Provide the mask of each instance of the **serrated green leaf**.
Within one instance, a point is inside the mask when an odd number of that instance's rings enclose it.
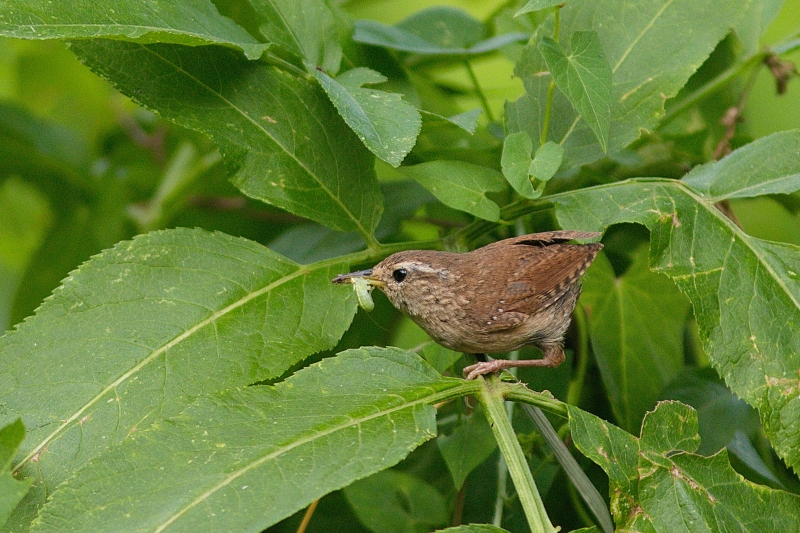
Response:
[[[588,310],[592,346],[610,403],[620,427],[630,432],[639,429],[643,415],[654,406],[662,390],[680,371],[683,365],[683,351],[684,329],[690,302],[666,276],[650,272],[648,265],[648,250],[643,246],[634,255],[632,264],[622,276],[616,277],[610,263],[604,254],[600,254],[593,263],[584,280],[581,302]]]
[[[529,175],[539,181],[544,182],[549,181],[558,170],[563,159],[564,150],[561,145],[548,141],[537,149],[534,159],[531,163],[528,171]]]
[[[604,152],[607,151],[609,134],[612,98],[612,71],[603,48],[603,44],[595,31],[577,31],[571,35],[569,55],[565,52],[557,42],[544,36],[538,47],[544,58],[556,84],[571,102],[580,116],[589,126],[596,136]]]
[[[438,446],[453,479],[455,488],[460,489],[469,474],[492,454],[497,447],[493,434],[482,412],[475,412],[469,417],[449,435],[440,436],[437,441]]]
[[[677,93],[741,16],[751,1],[732,2],[725,0],[675,0],[666,4],[659,0],[645,0],[637,3],[635,10],[631,10],[626,0],[569,0],[561,10],[561,41],[578,31],[593,30],[597,32],[613,74],[608,152],[617,152],[638,138],[642,131],[652,130],[664,113],[664,101]],[[535,35],[517,66],[517,74],[522,78],[527,94],[506,106],[506,128],[508,132],[526,131],[534,138],[540,138],[550,79],[539,74],[549,69],[536,45]],[[555,91],[547,138],[565,147],[564,168],[570,168],[594,161],[604,156],[600,143],[588,124],[579,119],[571,104],[560,92]],[[542,34],[553,31],[542,25]],[[676,28],[680,28],[680,38],[676,38]]]
[[[756,140],[747,145],[747,149],[737,150],[718,162],[697,166],[682,179],[683,182],[702,193],[709,201],[738,198],[748,198],[770,194],[788,194],[800,189],[800,133],[790,131],[777,133]]]
[[[395,26],[386,25],[372,20],[357,20],[355,24],[354,41],[399,51],[438,56],[472,56],[494,51],[508,44],[529,39],[528,35],[520,33],[507,33],[483,39],[485,31],[483,24],[461,9],[443,6],[436,6],[417,12]]]
[[[202,397],[183,412],[112,449],[79,471],[53,495],[33,530],[37,532],[174,531],[205,530],[259,532],[325,494],[393,465],[436,433],[435,409],[430,405],[464,384],[463,380],[442,377],[412,353],[394,348],[364,348],[345,352],[304,369],[276,386],[257,386]]]
[[[318,66],[331,73],[336,73],[339,69],[342,56],[342,49],[338,39],[335,19],[331,10],[323,0],[248,0],[254,9],[265,18],[260,30],[265,38],[314,66]]]
[[[0,429],[0,527],[4,526],[13,511],[30,489],[33,479],[17,480],[10,473],[11,462],[25,437],[25,428],[21,420],[17,420]]]
[[[765,430],[777,452],[793,468],[800,469],[800,434],[796,429],[800,411],[800,391],[797,373],[800,361],[800,247],[757,239],[746,234],[715,207],[714,202],[683,182],[663,179],[636,179],[552,196],[562,227],[579,227],[590,232],[619,222],[636,222],[646,225],[651,231],[650,263],[653,270],[667,274],[692,301],[704,347],[711,361],[732,391],[758,409]],[[792,131],[770,136],[757,145],[748,145],[734,152],[736,158],[771,158],[773,146],[782,146],[787,137],[800,137],[800,132]],[[781,182],[784,170],[759,174],[764,183]],[[746,175],[736,174],[741,180],[748,184]]]
[[[356,230],[369,240],[382,212],[382,200],[374,172],[372,156],[339,116],[323,91],[313,83],[262,63],[244,61],[234,53],[218,48],[199,49],[166,45],[144,46],[130,43],[99,40],[95,42],[73,42],[72,48],[86,64],[111,81],[122,91],[175,123],[206,133],[216,142],[232,174],[232,182],[247,195],[342,231]]]
[[[330,98],[342,117],[358,136],[368,149],[381,159],[395,167],[399,165],[413,147],[420,130],[422,121],[418,110],[412,105],[402,99],[400,94],[365,88],[361,85],[386,82],[386,78],[379,73],[367,68],[356,68],[339,75],[335,79],[316,69],[310,69]]]
[[[386,533],[428,531],[431,527],[442,526],[448,522],[448,504],[442,495],[428,483],[412,475],[398,471],[386,470],[346,487],[343,494],[363,525],[374,533]]]
[[[525,5],[514,14],[514,17],[516,17],[526,13],[547,9],[567,3],[565,0],[529,0]]]
[[[269,46],[258,41],[227,17],[223,17],[210,0],[155,0],[148,2],[121,2],[104,0],[71,2],[66,4],[44,0],[5,0],[0,15],[0,35],[25,39],[86,39],[107,38],[131,40],[143,43],[161,42],[195,46],[217,44],[240,48],[249,59],[257,59]]]
[[[29,513],[69,475],[92,458],[164,417],[179,412],[199,395],[276,377],[311,353],[332,347],[346,330],[356,310],[355,298],[349,288],[332,286],[329,279],[349,266],[338,261],[301,266],[251,241],[198,230],[173,230],[146,234],[101,253],[71,274],[34,315],[0,340],[0,424],[20,416],[31,427],[15,469],[38,479],[21,513]]]
[[[572,436],[579,450],[603,468],[609,476],[611,505],[619,532],[646,531],[656,533],[673,533],[703,531],[731,531],[759,533],[798,531],[800,511],[800,496],[754,484],[744,479],[731,468],[724,450],[711,457],[704,457],[691,453],[699,443],[696,412],[690,407],[676,402],[661,402],[655,411],[647,414],[642,425],[641,437],[637,438],[602,420],[573,406],[568,406]]]
[[[524,132],[517,132],[507,136],[503,144],[503,148],[501,160],[501,166],[503,174],[508,181],[517,192],[524,197],[529,198],[535,198],[533,186],[529,178],[528,171],[532,161],[533,144],[529,135]]]
[[[450,161],[440,160],[407,167],[401,167],[400,171],[416,180],[446,205],[469,213],[481,218],[492,221],[498,221],[500,212],[499,206],[484,195],[488,192],[497,192],[505,189],[505,181],[500,173],[488,168],[460,161]]]

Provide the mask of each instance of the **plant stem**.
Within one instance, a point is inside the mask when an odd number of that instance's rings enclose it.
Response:
[[[471,80],[475,91],[481,103],[481,105],[490,123],[495,121],[495,120],[488,101],[482,89],[471,65],[469,60],[464,60],[464,64]]]
[[[741,63],[732,66],[698,89],[669,110],[660,122],[659,127],[662,127],[669,123],[682,113],[696,104],[722,88],[741,73],[751,68],[757,67],[770,53],[761,50]]]
[[[501,453],[498,460],[497,467],[497,492],[493,520],[493,524],[497,527],[501,527],[502,519],[505,503],[507,500],[507,490],[508,468],[506,463]],[[515,402],[508,402],[505,404],[508,419],[513,423],[513,413]],[[519,360],[519,350],[514,350],[507,355],[510,360]],[[512,368],[507,370],[516,378],[517,368]]]
[[[483,386],[479,396],[484,406],[488,418],[502,455],[507,465],[532,533],[553,533],[557,531],[550,522],[526,460],[504,406],[504,387],[497,376],[491,376],[487,382],[482,376],[479,380]]]
[[[308,525],[312,517],[319,502],[319,499],[316,499],[309,505],[299,526],[298,525],[297,533],[305,533]]]
[[[548,90],[546,100],[545,115],[543,120],[542,129],[540,137],[540,145],[544,145],[547,141],[547,134],[549,129],[549,125],[552,107],[553,96],[556,85],[552,73],[550,73],[551,77],[551,81]],[[561,7],[557,6],[555,10],[555,17],[553,39],[558,42],[560,31],[560,11]]]

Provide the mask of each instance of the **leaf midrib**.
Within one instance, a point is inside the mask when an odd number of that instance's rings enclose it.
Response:
[[[630,44],[622,54],[617,62],[612,68],[612,88],[613,86],[613,76],[632,52],[635,46],[653,26],[658,19],[663,14],[667,7],[671,6],[674,0],[668,0]],[[578,114],[558,144],[563,145],[573,132],[581,117]],[[639,86],[633,88],[628,92],[632,92],[644,85],[640,84]],[[609,142],[611,136],[609,130]],[[613,109],[613,100],[611,103]]]
[[[383,410],[358,418],[351,418],[347,421],[326,430],[319,431],[281,447],[253,461],[232,473],[161,523],[152,532],[160,533],[185,514],[243,475],[260,466],[270,460],[274,459],[295,448],[343,430],[363,424],[377,418],[384,417],[405,409],[410,409],[422,404],[433,404],[451,397],[458,389],[466,387],[473,389],[473,384],[466,384],[457,382],[454,387],[439,391],[434,391],[424,397],[387,409]]]
[[[251,117],[242,109],[235,105],[221,94],[191,74],[162,55],[157,53],[151,48],[144,45],[140,45],[146,50],[154,56],[166,64],[171,66],[224,103],[233,109],[270,139],[288,156],[296,162],[318,185],[340,208],[353,222],[358,230],[368,243],[373,239],[371,234],[345,205],[338,196],[331,191],[313,171],[293,153],[277,139],[267,130]]]
[[[297,265],[297,270],[259,289],[248,294],[224,308],[214,312],[208,317],[156,349],[102,390],[88,401],[72,415],[61,423],[55,430],[48,435],[27,454],[14,469],[14,475],[20,471],[53,440],[82,416],[85,412],[163,353],[228,313],[244,305],[248,302],[296,278],[322,268],[326,268],[338,262],[344,262],[342,257],[316,263],[307,266]]]

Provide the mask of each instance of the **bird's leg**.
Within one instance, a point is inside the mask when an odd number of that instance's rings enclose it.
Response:
[[[464,368],[463,372],[468,380],[474,379],[481,375],[499,371],[505,369],[517,367],[556,367],[563,363],[565,359],[563,348],[560,344],[550,344],[541,346],[544,356],[542,359],[516,360],[496,359],[488,362],[481,362]]]

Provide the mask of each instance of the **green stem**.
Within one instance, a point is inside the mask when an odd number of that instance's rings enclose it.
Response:
[[[540,145],[544,145],[547,141],[547,134],[549,129],[549,125],[552,107],[553,96],[556,85],[551,72],[551,81],[547,92],[545,112],[542,127],[542,131],[540,137]],[[558,43],[560,31],[560,11],[561,7],[557,5],[555,12],[555,17],[553,39]]]
[[[489,122],[495,122],[495,120],[487,98],[482,89],[471,65],[468,60],[464,60],[464,64],[471,80],[475,91],[481,103],[481,105],[486,115]]]
[[[732,66],[698,89],[669,110],[660,122],[659,127],[662,127],[669,123],[682,113],[722,88],[744,71],[756,67],[761,64],[771,52],[761,51],[751,56],[741,63]]]
[[[507,500],[507,490],[508,468],[502,455],[498,458],[497,471],[497,491],[493,521],[492,523],[497,527],[501,527],[504,508]],[[515,402],[508,402],[505,404],[508,419],[513,423],[513,414]],[[509,360],[519,360],[519,349],[508,353]],[[507,370],[516,378],[517,368],[511,368]]]
[[[554,533],[558,530],[550,522],[521,447],[505,410],[503,393],[505,388],[497,376],[493,376],[487,381],[483,378],[477,379],[483,386],[479,396],[484,406],[488,418],[502,455],[505,460],[532,533]]]

